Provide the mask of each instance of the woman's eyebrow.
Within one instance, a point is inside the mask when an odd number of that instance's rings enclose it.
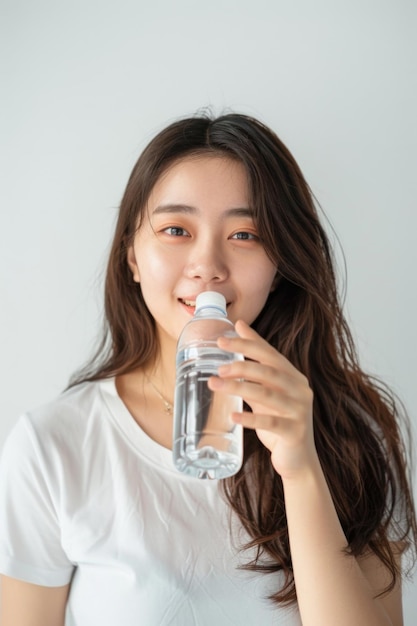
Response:
[[[194,214],[198,215],[201,214],[201,210],[197,207],[192,206],[183,204],[163,204],[155,208],[152,212],[153,215],[161,214],[166,213],[177,213]],[[253,211],[248,207],[237,207],[228,209],[223,213],[223,217],[246,217],[253,218]]]
[[[153,210],[152,213],[154,215],[166,213],[178,213],[197,214],[200,212],[197,208],[192,206],[181,204],[164,204],[160,205]]]

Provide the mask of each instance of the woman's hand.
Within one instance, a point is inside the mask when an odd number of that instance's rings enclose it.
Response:
[[[307,379],[284,357],[243,321],[237,321],[236,330],[239,336],[235,338],[219,338],[218,344],[222,349],[243,354],[248,360],[235,362],[229,365],[221,366],[218,371],[218,377],[212,377],[209,381],[209,387],[214,390],[233,395],[241,396],[254,412],[234,413],[232,417],[235,422],[255,430],[260,440],[271,451],[271,460],[275,469],[283,479],[295,477],[319,461],[314,442],[312,409],[313,401],[313,394]]]

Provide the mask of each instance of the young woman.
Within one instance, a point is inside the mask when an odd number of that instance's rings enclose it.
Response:
[[[272,624],[290,626],[401,626],[401,557],[416,540],[417,530],[396,403],[392,396],[360,369],[338,299],[329,243],[318,218],[308,186],[291,154],[272,131],[253,118],[231,113],[216,119],[197,117],[178,121],[161,132],[147,147],[134,167],[123,198],[108,267],[105,291],[106,332],[95,359],[57,400],[22,417],[9,437],[2,456],[0,518],[1,626],[83,626]],[[221,348],[244,354],[245,360],[221,369],[208,385],[214,390],[243,397],[246,410],[232,418],[245,427],[244,465],[237,475],[222,481],[205,481],[182,475],[172,466],[171,451],[176,340],[193,313],[196,295],[210,289],[226,296],[229,319],[236,323],[238,337],[219,340]]]

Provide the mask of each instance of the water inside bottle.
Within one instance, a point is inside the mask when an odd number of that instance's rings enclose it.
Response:
[[[211,375],[216,375],[218,366],[235,359],[235,355],[212,349],[209,355],[207,348],[200,349],[201,365],[200,368],[194,352],[193,359],[187,359],[185,354],[180,354],[178,360],[175,405],[174,461],[177,469],[189,475],[201,478],[224,478],[234,474],[239,470],[242,460],[242,427],[231,421],[231,413],[242,411],[242,398],[235,396],[231,396],[211,391],[206,384]]]

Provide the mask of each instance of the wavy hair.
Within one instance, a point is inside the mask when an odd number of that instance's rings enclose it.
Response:
[[[215,118],[203,115],[176,121],[160,132],[143,151],[132,171],[122,200],[107,269],[105,288],[105,326],[101,342],[94,358],[73,380],[71,384],[118,375],[152,363],[158,352],[155,324],[127,265],[127,250],[133,239],[153,186],[170,165],[184,157],[192,155],[224,155],[242,163],[247,173],[251,205],[260,239],[268,255],[279,270],[279,281],[252,327],[306,375],[314,392],[314,422],[316,446],[338,515],[347,538],[350,554],[358,556],[370,551],[387,567],[392,580],[385,591],[392,589],[400,575],[392,545],[393,541],[403,549],[416,547],[417,527],[409,476],[408,456],[401,430],[401,419],[406,418],[402,405],[384,385],[361,370],[352,337],[342,312],[330,244],[320,221],[312,194],[294,158],[276,134],[256,119],[235,112]],[[246,430],[244,463],[238,474],[221,482],[225,496],[251,539],[242,549],[251,548],[256,556],[243,567],[254,571],[284,573],[284,583],[270,598],[277,603],[293,603],[296,598],[281,477],[273,470],[268,450],[261,444],[253,431]]]

